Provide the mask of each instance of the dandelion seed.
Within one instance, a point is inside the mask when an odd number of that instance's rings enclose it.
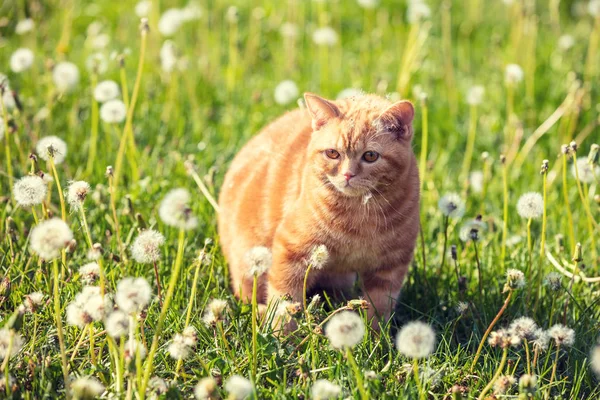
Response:
[[[466,302],[458,302],[458,303],[456,306],[456,310],[459,315],[463,315],[467,312],[469,308],[469,304]]]
[[[474,171],[470,173],[469,180],[470,186],[473,192],[479,194],[483,192],[484,180],[484,175],[482,171]]]
[[[315,400],[325,400],[338,398],[341,393],[341,388],[340,386],[325,379],[316,380],[311,389],[312,398]]]
[[[93,93],[95,100],[101,103],[116,99],[120,94],[120,90],[119,85],[115,82],[111,80],[106,80],[97,84],[95,88]]]
[[[145,359],[147,352],[147,350],[143,343],[134,339],[133,342],[130,338],[124,345],[125,351],[124,353],[125,359],[129,360],[136,359],[138,352],[141,360]]]
[[[291,80],[284,80],[277,85],[274,91],[274,98],[276,103],[281,105],[285,105],[290,103],[294,101],[298,98],[299,94],[299,90],[295,82]]]
[[[137,17],[141,18],[148,17],[151,11],[152,2],[148,0],[142,0],[137,3],[135,7],[135,12],[137,16]]]
[[[131,247],[131,253],[134,260],[139,263],[144,264],[157,262],[160,258],[161,252],[161,248],[165,240],[164,236],[160,232],[150,229],[141,232],[134,241]]]
[[[325,328],[325,333],[329,340],[332,347],[339,349],[351,348],[362,342],[365,332],[365,327],[362,318],[356,313],[348,311],[344,311],[335,315],[327,324]]]
[[[151,298],[152,292],[151,288],[147,281],[143,278],[133,278],[129,277],[123,279],[118,283],[115,298],[115,300],[120,310],[124,311],[126,313],[137,313],[143,310],[148,304]]]
[[[523,288],[526,284],[524,274],[520,270],[514,269],[507,269],[506,275],[507,281],[505,285],[505,290],[514,290]]]
[[[575,40],[573,36],[569,34],[564,34],[559,37],[558,42],[558,46],[562,51],[566,51],[570,49],[574,46],[575,42]]]
[[[184,21],[184,17],[182,11],[176,8],[172,8],[165,11],[161,16],[158,23],[158,31],[164,36],[173,36],[177,32]]]
[[[71,384],[71,390],[75,398],[82,400],[90,400],[95,399],[101,395],[105,390],[105,388],[102,384],[97,378],[90,376],[85,376],[75,379]]]
[[[23,35],[33,30],[35,26],[35,22],[30,18],[25,19],[21,20],[16,24],[15,30],[16,35]]]
[[[552,340],[553,340],[557,346],[563,346],[570,347],[574,344],[575,340],[575,331],[567,326],[560,324],[555,324],[548,330],[548,334]]]
[[[2,328],[0,331],[0,360],[3,360],[8,357],[9,358],[15,356],[21,349],[24,343],[22,338],[20,334],[12,329]]]
[[[8,87],[5,87],[5,89],[4,93],[2,97],[4,104],[5,109],[7,110],[11,110],[15,108],[17,104],[17,102],[13,93]]]
[[[20,179],[15,183],[13,191],[15,200],[20,207],[31,207],[42,203],[45,199],[47,192],[47,186],[43,179],[36,175],[27,176]]]
[[[590,367],[595,374],[600,377],[600,345],[597,345],[593,347],[593,348],[590,355]]]
[[[513,334],[505,329],[501,329],[497,331],[491,332],[488,339],[488,343],[493,347],[497,347],[506,348],[512,346],[517,346],[521,343],[521,339],[517,336]]]
[[[165,224],[185,230],[190,230],[196,228],[198,224],[197,218],[193,216],[189,203],[191,199],[190,193],[186,189],[178,188],[170,191],[163,199],[159,208],[159,216]]]
[[[197,262],[201,265],[207,267],[209,267],[212,263],[213,258],[211,254],[206,252],[203,248],[203,250],[201,250],[197,259]]]
[[[422,1],[412,1],[408,3],[407,14],[407,21],[411,24],[418,23],[431,17],[431,10],[429,6]]]
[[[522,340],[533,340],[536,338],[536,334],[538,330],[538,326],[534,320],[528,317],[520,317],[515,320],[510,324],[509,328],[509,332],[514,335],[518,337]]]
[[[590,15],[594,17],[596,17],[600,16],[600,0],[590,0],[588,4],[587,10]]]
[[[166,73],[170,73],[174,70],[177,65],[178,61],[177,51],[175,45],[172,41],[168,40],[163,43],[160,51],[161,69]]]
[[[197,400],[210,400],[214,398],[217,388],[217,384],[214,378],[210,377],[201,378],[194,388],[194,394]]]
[[[515,64],[508,64],[505,69],[505,82],[510,85],[514,85],[521,82],[524,78],[524,74],[523,70],[519,65]]]
[[[543,198],[541,194],[536,192],[529,192],[522,195],[519,199],[517,203],[517,211],[519,215],[523,218],[528,219],[536,219],[541,217],[543,213]]]
[[[224,314],[228,306],[227,300],[217,299],[212,299],[208,304],[205,310],[203,317],[203,322],[208,326],[212,326],[218,321],[224,319]]]
[[[434,330],[432,329],[430,325],[419,321],[414,321],[407,324],[401,329],[396,337],[396,346],[399,352],[409,358],[418,359],[429,357],[434,352],[436,339]]]
[[[187,340],[182,334],[175,334],[171,342],[168,347],[168,351],[172,358],[178,360],[182,360],[188,358],[192,350],[191,346],[188,345]]]
[[[92,247],[92,248],[88,250],[87,255],[87,259],[96,261],[99,260],[102,255],[102,247],[100,243],[95,243]]]
[[[67,201],[73,208],[77,208],[82,207],[85,200],[91,188],[88,182],[82,181],[71,181],[68,187],[67,194]]]
[[[314,294],[316,295],[313,295],[310,302],[307,307],[307,309],[309,312],[313,312],[319,305],[321,300],[321,296],[318,294]]]
[[[485,92],[485,88],[484,87],[480,85],[476,85],[476,86],[471,87],[467,93],[466,100],[467,104],[471,105],[472,106],[480,105],[482,103]]]
[[[537,385],[537,378],[535,375],[523,374],[519,379],[519,385],[521,393],[527,395],[528,398],[532,398],[535,393]]]
[[[536,330],[535,335],[536,338],[532,341],[533,348],[538,350],[536,351],[544,351],[548,348],[549,344],[550,338],[549,334],[547,332],[540,328],[540,329]]]
[[[298,35],[298,27],[294,23],[288,22],[286,22],[281,25],[280,29],[280,33],[283,37],[291,39],[295,39]]]
[[[509,389],[516,383],[516,379],[511,375],[506,375],[499,377],[494,383],[494,393],[498,395],[502,395],[508,392]]]
[[[35,57],[33,52],[29,49],[25,48],[20,48],[13,52],[10,58],[10,67],[12,71],[16,73],[20,73],[25,71],[31,68]]]
[[[46,136],[39,140],[36,146],[36,151],[38,156],[47,162],[52,156],[54,158],[54,162],[56,165],[61,164],[64,160],[67,154],[67,144],[61,139],[55,136]]]
[[[246,254],[246,262],[249,268],[249,275],[253,275],[260,276],[268,271],[272,264],[272,255],[271,250],[267,248],[262,246],[258,246],[250,249]]]
[[[473,241],[477,242],[480,238],[480,233],[486,229],[486,224],[478,219],[471,219],[463,224],[459,232],[459,238],[464,242]]]
[[[465,211],[465,203],[457,193],[450,192],[442,196],[438,202],[438,207],[444,216],[451,218],[459,218],[463,216]]]
[[[562,275],[556,272],[552,272],[548,274],[547,274],[544,279],[544,285],[548,287],[549,289],[553,291],[557,291],[561,289],[562,287]]]
[[[99,75],[104,74],[107,70],[108,66],[108,62],[106,56],[100,52],[96,52],[87,57],[86,62],[85,62],[87,70],[91,72]]]
[[[168,390],[168,386],[165,380],[157,376],[153,376],[149,381],[148,386],[150,390],[151,391],[157,395],[161,395],[167,393]]]
[[[247,397],[251,395],[254,389],[251,381],[239,375],[231,375],[227,380],[224,386],[229,395],[232,400],[242,400]]]
[[[80,267],[79,272],[81,279],[84,284],[88,285],[92,284],[96,282],[100,275],[100,269],[99,265],[95,262],[91,262],[83,265]]]
[[[25,296],[24,303],[27,312],[31,313],[35,313],[39,309],[41,308],[44,303],[44,294],[40,292],[33,292]]]
[[[45,260],[48,261],[52,260],[60,256],[60,252],[70,243],[73,238],[73,234],[71,230],[65,222],[58,218],[53,218],[39,223],[32,231],[30,237],[30,244],[31,250]]]
[[[126,106],[123,101],[116,99],[105,102],[100,108],[100,117],[103,122],[110,124],[115,124],[122,123],[125,119],[127,114],[127,110]]]
[[[102,295],[99,287],[93,286],[86,286],[66,308],[67,321],[70,325],[74,325],[82,328],[86,325],[94,321],[101,321],[112,307],[112,305],[108,297]]]
[[[79,82],[80,75],[78,67],[74,64],[69,62],[60,62],[54,66],[52,75],[54,83],[58,90],[62,92],[66,92],[70,91],[76,87]]]
[[[314,43],[319,46],[326,46],[331,47],[335,45],[338,41],[338,35],[336,31],[328,26],[326,27],[317,28],[313,33],[312,38]]]
[[[580,183],[583,182],[589,184],[593,183],[595,180],[595,176],[600,178],[600,167],[590,165],[586,158],[578,158],[576,163],[577,167],[577,173],[576,175],[575,165],[574,163],[571,167],[572,176],[576,178],[578,173]]]
[[[107,332],[110,336],[114,338],[118,338],[124,336],[128,334],[129,328],[129,319],[128,315],[121,311],[114,311],[108,315],[105,321],[105,327]]]
[[[308,260],[308,264],[314,269],[321,270],[328,261],[329,257],[329,251],[325,245],[320,245],[313,247],[310,256]]]
[[[365,94],[363,90],[355,88],[346,88],[339,92],[337,96],[336,97],[337,100],[340,100],[350,98],[355,98],[364,96]]]

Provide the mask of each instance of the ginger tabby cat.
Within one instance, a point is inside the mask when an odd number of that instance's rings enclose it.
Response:
[[[222,247],[229,263],[233,292],[239,297],[250,301],[253,281],[246,258],[247,251],[256,246],[264,246],[272,250],[273,261],[270,270],[259,278],[258,301],[264,303],[288,294],[295,301],[302,301],[307,260],[315,246],[326,245],[330,256],[322,269],[311,269],[306,289],[323,288],[343,289],[353,287],[357,273],[361,279],[364,298],[370,302],[369,317],[377,316],[385,321],[393,311],[412,257],[419,226],[419,176],[415,157],[411,146],[414,109],[409,101],[391,102],[375,95],[365,95],[333,102],[307,92],[304,97],[308,109],[291,111],[267,126],[243,148],[235,158],[225,178],[220,197],[219,231]]]

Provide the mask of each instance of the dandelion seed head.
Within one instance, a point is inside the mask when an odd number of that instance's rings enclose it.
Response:
[[[105,387],[97,378],[90,376],[83,376],[85,377],[80,377],[71,382],[71,390],[73,394],[77,399],[86,400],[91,400],[95,399],[101,395],[105,391]]]
[[[30,241],[30,246],[31,250],[43,259],[49,261],[59,257],[61,251],[70,243],[73,238],[73,233],[67,224],[59,218],[51,218],[51,219],[41,222],[31,230]]]
[[[82,328],[89,323],[102,320],[108,313],[112,307],[111,302],[108,297],[102,295],[99,287],[95,286],[86,286],[76,295],[74,300],[68,305],[66,311],[67,317],[67,321],[70,325],[74,325]]]
[[[529,192],[522,195],[519,199],[517,203],[517,211],[519,215],[523,218],[528,219],[536,219],[540,218],[543,214],[544,203],[543,202],[543,198],[541,194],[536,192]]]
[[[85,64],[88,71],[98,74],[103,74],[107,71],[108,65],[108,61],[106,56],[101,52],[96,52],[87,57]]]
[[[82,282],[86,285],[94,284],[99,277],[100,275],[100,268],[97,262],[91,262],[83,265],[79,268],[79,272]]]
[[[111,80],[104,80],[95,86],[93,94],[96,101],[103,103],[108,101],[113,100],[120,96],[120,90],[119,85],[115,82]]]
[[[494,383],[493,388],[495,394],[502,395],[508,392],[509,389],[516,383],[516,379],[511,375],[503,375],[498,378]]]
[[[47,192],[47,186],[41,177],[34,175],[26,176],[18,180],[14,185],[13,192],[15,200],[20,207],[31,207],[42,203],[45,199]]]
[[[165,224],[171,226],[186,230],[196,229],[198,222],[196,217],[192,215],[191,209],[189,205],[191,198],[190,194],[187,189],[181,188],[170,190],[170,192],[163,198],[159,208],[159,216]]]
[[[16,24],[15,29],[15,33],[18,35],[23,35],[27,33],[32,31],[35,27],[35,23],[32,18],[28,18],[21,20]]]
[[[550,337],[547,331],[542,330],[544,329],[538,328],[540,329],[536,330],[535,337],[536,337],[532,342],[534,349],[538,349],[538,351],[544,351],[548,348],[550,340]]]
[[[124,355],[126,359],[131,360],[136,359],[138,351],[141,360],[145,359],[147,352],[147,350],[143,343],[137,340],[133,340],[129,339],[124,346],[125,350]]]
[[[592,348],[590,356],[590,367],[593,372],[599,377],[600,377],[600,345],[597,345]]]
[[[555,291],[559,291],[562,287],[562,275],[559,273],[555,272],[551,272],[546,275],[543,282],[545,286],[547,286],[550,290]]]
[[[224,319],[224,315],[228,306],[227,300],[217,299],[212,299],[208,304],[206,308],[203,316],[203,320],[206,325],[210,326],[216,323],[216,322]]]
[[[517,346],[521,343],[521,339],[517,336],[505,329],[499,329],[499,330],[491,332],[488,338],[488,343],[493,347],[497,347],[506,348],[512,346]]]
[[[422,1],[412,1],[408,3],[407,14],[407,20],[410,24],[419,23],[424,20],[429,19],[431,15],[431,10],[429,6]]]
[[[46,136],[39,140],[36,146],[36,151],[38,156],[47,162],[52,156],[54,159],[54,163],[58,165],[63,162],[67,154],[67,146],[66,142],[59,138],[55,136]]]
[[[229,394],[230,398],[233,400],[242,400],[251,395],[253,391],[253,386],[251,381],[239,375],[231,375],[227,380],[224,385],[225,389]]]
[[[141,311],[149,304],[152,294],[152,290],[147,281],[143,278],[137,278],[127,277],[118,282],[115,300],[120,310],[124,311],[126,313],[136,313]]]
[[[365,333],[365,327],[362,318],[356,313],[349,311],[343,311],[332,317],[325,327],[325,333],[330,342],[331,346],[337,349],[344,349],[354,347],[362,341]]]
[[[470,173],[469,181],[470,185],[470,186],[473,192],[479,194],[483,192],[484,179],[484,175],[482,171],[474,171]]]
[[[118,310],[111,312],[105,320],[105,328],[107,332],[110,336],[114,338],[118,338],[127,335],[129,331],[129,318],[127,314]]]
[[[54,66],[52,75],[54,83],[57,89],[62,92],[68,92],[74,89],[77,85],[79,83],[80,75],[78,67],[74,64],[70,62],[60,62]]]
[[[100,107],[100,117],[103,122],[110,124],[116,124],[121,123],[125,120],[127,112],[127,108],[123,101],[118,99],[114,99],[106,102]]]
[[[401,329],[396,337],[396,346],[399,352],[409,358],[418,359],[429,357],[434,352],[436,339],[434,330],[432,329],[430,325],[419,321],[414,321],[408,323]]]
[[[274,93],[274,98],[276,103],[282,105],[286,105],[298,99],[299,94],[299,90],[295,82],[291,80],[284,80],[278,84],[275,88]]]
[[[466,302],[458,302],[457,306],[456,304],[456,309],[457,313],[461,315],[465,314],[468,310],[469,308],[469,304]]]
[[[357,0],[358,5],[363,8],[368,9],[375,9],[379,4],[379,0]]]
[[[471,105],[472,106],[480,105],[482,103],[485,92],[485,88],[480,85],[476,85],[468,89],[466,100],[467,104]]]
[[[537,384],[537,378],[535,375],[523,374],[519,379],[519,386],[522,393],[524,393],[530,397],[532,397],[536,390]]]
[[[463,242],[474,241],[478,241],[480,238],[480,232],[485,231],[486,227],[485,223],[478,219],[470,219],[461,226],[459,233],[459,237]]]
[[[319,46],[326,46],[331,47],[335,45],[338,41],[338,33],[332,28],[328,26],[324,27],[318,28],[313,32],[312,38],[314,43]]]
[[[579,181],[589,184],[593,183],[597,176],[600,180],[600,167],[589,165],[587,158],[578,158],[576,164],[571,165],[571,170],[573,177],[579,176]],[[578,167],[576,172],[575,167]]]
[[[522,271],[515,269],[508,269],[506,273],[506,277],[507,281],[506,280],[505,290],[515,290],[523,288],[526,284],[524,275]]]
[[[194,395],[197,400],[211,400],[214,396],[217,389],[217,383],[214,378],[210,377],[201,378],[194,388]]]
[[[160,51],[161,69],[166,73],[171,73],[176,67],[178,62],[178,58],[177,51],[175,44],[170,40],[166,40],[163,44]]]
[[[515,64],[508,64],[505,69],[505,82],[510,85],[514,85],[519,83],[523,80],[524,76],[523,69],[519,65]]]
[[[66,197],[68,202],[73,208],[77,208],[82,207],[85,200],[91,188],[88,182],[82,181],[73,181],[69,183]]]
[[[571,347],[575,342],[575,331],[567,326],[560,324],[555,324],[548,330],[548,334],[557,346]]]
[[[0,331],[0,360],[3,360],[8,357],[12,357],[16,355],[21,349],[24,343],[21,335],[17,332],[11,329],[6,328],[2,328]]]
[[[521,317],[516,319],[511,323],[509,327],[509,331],[514,335],[518,336],[522,340],[526,340],[530,341],[536,339],[536,333],[539,329],[536,323],[532,318],[526,317]]]
[[[320,245],[313,247],[310,256],[308,260],[308,264],[314,269],[321,270],[328,261],[329,257],[329,251],[325,245]]]
[[[33,292],[25,296],[24,303],[27,312],[32,313],[36,312],[44,303],[44,294],[41,292]]]
[[[86,256],[88,260],[92,260],[95,261],[99,260],[102,255],[102,247],[100,243],[96,243],[91,247],[93,248],[89,249]]]
[[[187,339],[181,334],[175,334],[172,340],[168,346],[168,351],[170,355],[173,359],[180,360],[186,359],[190,356],[192,349],[187,343]]]
[[[575,43],[575,39],[572,35],[568,34],[564,34],[559,37],[558,42],[558,48],[564,51],[571,49],[574,45]]]
[[[33,64],[35,58],[34,54],[30,49],[24,48],[19,48],[13,52],[10,58],[10,67],[12,71],[16,73],[20,73],[30,69]]]
[[[340,386],[325,379],[317,379],[314,383],[311,389],[312,398],[315,400],[326,400],[338,398],[341,393],[341,388]]]
[[[184,21],[184,14],[181,9],[175,8],[170,8],[165,11],[161,16],[158,23],[158,30],[162,35],[167,37],[172,36],[177,32]]]
[[[2,374],[1,376],[0,374],[0,392],[5,393],[7,380],[6,375]],[[8,386],[10,390],[15,384],[15,380],[13,376],[9,374],[8,377]]]
[[[271,250],[263,246],[257,246],[250,249],[246,254],[246,262],[249,268],[249,272],[248,272],[250,276],[254,275],[259,276],[267,272],[270,268],[272,264],[272,255]]]
[[[465,211],[465,204],[459,194],[451,192],[446,194],[439,199],[438,203],[438,207],[441,212],[445,216],[452,218],[459,218],[463,216]]]
[[[150,13],[152,5],[152,2],[149,0],[142,0],[137,3],[135,7],[135,12],[138,18],[141,18],[148,17]]]
[[[148,229],[141,232],[134,241],[131,247],[131,253],[134,260],[139,263],[144,264],[157,262],[160,258],[161,252],[161,247],[163,246],[165,239],[163,235],[159,232],[151,229]]]
[[[594,17],[596,17],[600,16],[600,0],[590,0],[588,4],[587,10],[590,15]]]

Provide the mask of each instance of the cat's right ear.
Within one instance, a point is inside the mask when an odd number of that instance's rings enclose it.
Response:
[[[339,109],[331,102],[315,94],[306,92],[304,95],[305,102],[312,119],[312,128],[316,131],[332,119],[338,117],[340,113]]]

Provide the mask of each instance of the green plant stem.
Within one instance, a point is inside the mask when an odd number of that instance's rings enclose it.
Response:
[[[8,116],[6,108],[4,104],[3,95],[5,89],[0,89],[0,106],[2,113],[2,120],[4,132],[5,149],[6,159],[6,164],[7,168],[6,173],[8,177],[9,185],[9,191],[11,195],[11,199],[14,199],[13,192],[14,179],[13,175],[12,162],[10,140],[10,132],[8,122]],[[0,82],[0,85],[4,84],[4,82]]]
[[[468,181],[474,146],[476,136],[477,118],[477,106],[473,104],[470,108],[470,115],[469,130],[468,134],[467,141],[463,162],[461,176],[461,180],[466,185]]]
[[[525,339],[523,340],[526,353],[526,360],[527,374],[531,375],[531,363],[529,347],[527,339]]]
[[[68,400],[70,398],[69,387],[69,371],[66,354],[62,320],[61,313],[59,286],[59,274],[58,261],[56,258],[53,262],[53,277],[54,283],[53,287],[54,303],[54,311],[57,328],[57,332],[59,343],[64,383],[65,391],[65,395]]]
[[[568,223],[567,230],[569,235],[570,251],[572,253],[575,247],[575,239],[573,218],[571,210],[569,197],[568,193],[567,178],[567,154],[563,152],[562,178],[563,194],[565,205],[565,210],[567,214]]]
[[[186,317],[184,325],[184,330],[189,326],[191,319],[191,315],[193,307],[195,300],[197,288],[197,284],[199,277],[200,268],[202,264],[199,261],[196,265],[190,297],[188,301],[188,304],[186,313]],[[175,377],[177,377],[180,369],[184,359],[179,359],[176,366],[175,373]],[[157,277],[158,280],[158,274]]]
[[[91,134],[89,144],[87,165],[86,168],[86,175],[91,176],[93,172],[95,159],[96,158],[97,150],[98,133],[99,125],[99,106],[93,94],[93,91],[97,85],[97,74],[92,72],[91,79],[92,92],[91,101],[92,102],[91,109]]]
[[[258,363],[257,340],[257,333],[258,329],[257,322],[258,315],[257,293],[258,277],[255,273],[253,276],[252,301],[252,366],[251,375],[253,383],[256,384],[257,367]]]
[[[444,239],[443,246],[442,259],[440,267],[440,271],[444,271],[443,270],[445,263],[446,253],[447,249],[448,233],[449,217],[445,215],[444,220]]]
[[[527,241],[528,259],[527,276],[529,277],[531,276],[532,264],[532,241],[531,232],[532,218],[529,218],[527,222]]]
[[[422,194],[424,184],[426,180],[427,174],[427,162],[428,140],[428,105],[426,100],[421,101],[421,106],[422,120],[421,118],[422,131],[420,159],[419,163],[420,185],[420,191]]]
[[[420,400],[422,400],[426,399],[426,395],[424,391],[423,390],[422,383],[419,376],[420,373],[418,359],[414,358],[413,361],[413,374],[417,388],[419,397]]]
[[[10,397],[11,390],[9,380],[10,377],[9,372],[9,361],[11,357],[11,354],[14,342],[14,338],[15,332],[10,328],[9,335],[9,342],[7,347],[5,351],[5,354],[1,369],[4,373],[5,383],[5,391],[7,396]]]
[[[153,371],[153,364],[155,355],[158,349],[158,345],[162,332],[167,313],[178,281],[183,259],[183,256],[185,233],[184,229],[180,229],[179,233],[177,253],[173,270],[163,305],[161,310],[149,353],[148,354],[142,382],[140,386],[138,396],[143,400],[145,397],[146,389],[151,375]]]
[[[79,211],[84,229],[89,248],[93,250],[93,242],[91,236],[91,234],[83,206],[83,204],[79,204]],[[99,268],[99,280],[100,288],[102,296],[106,293],[106,289],[105,276],[104,270],[103,259],[100,257],[97,261]]]
[[[584,209],[586,213],[586,218],[590,241],[590,245],[592,254],[593,264],[596,265],[598,257],[596,249],[596,244],[594,230],[595,221],[590,208],[589,204],[589,200],[583,191],[579,175],[576,152],[573,152],[573,159],[574,167],[576,178],[576,183],[580,199],[584,205]]]
[[[502,170],[503,188],[503,227],[501,249],[501,263],[502,269],[504,269],[505,263],[506,250],[506,246],[508,227],[508,205],[509,197],[508,190],[507,167],[503,162]]]
[[[512,290],[509,290],[505,301],[503,305],[496,316],[492,321],[485,332],[481,340],[472,363],[470,370],[472,374],[479,358],[483,347],[487,338],[496,324],[507,308],[510,302],[513,292]]]
[[[551,376],[549,382],[547,386],[548,388],[545,395],[545,399],[549,399],[550,393],[552,389],[552,385],[554,381],[556,374],[558,361],[560,353],[560,343],[556,343],[556,349],[555,358],[552,369]]]
[[[501,375],[507,360],[508,351],[508,347],[504,347],[501,361],[494,375],[488,384],[482,391],[479,397],[478,396],[478,400],[483,400],[488,391],[492,388],[495,382],[500,376]]]
[[[359,368],[353,356],[352,352],[350,348],[346,348],[346,356],[349,362],[354,373],[361,399],[365,400],[369,399],[369,394],[365,389],[361,370]]]
[[[66,222],[66,207],[62,189],[58,175],[53,156],[50,156],[48,160],[54,177],[59,195],[59,198],[61,210],[61,216],[62,220]]]

